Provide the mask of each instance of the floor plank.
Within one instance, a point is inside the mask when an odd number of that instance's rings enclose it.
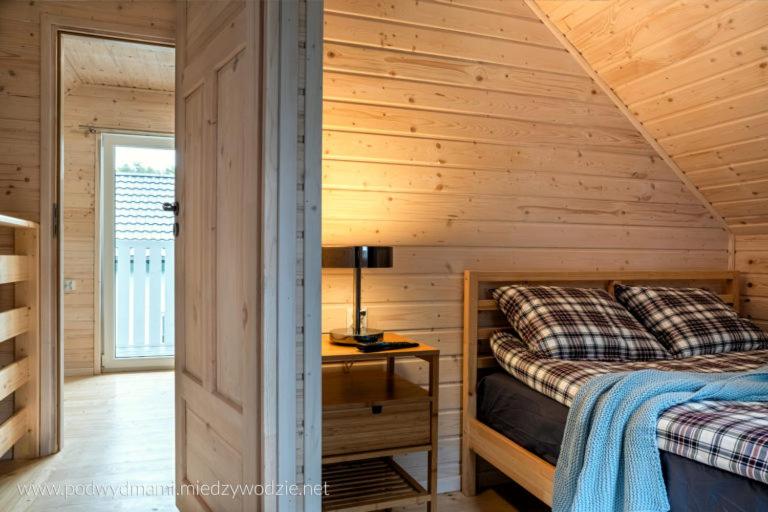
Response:
[[[459,492],[443,494],[438,497],[438,508],[439,512],[527,512],[529,509],[515,507],[493,490],[487,490],[474,497],[469,498],[464,496]],[[421,512],[426,508],[422,505],[413,507],[395,508],[391,512]]]

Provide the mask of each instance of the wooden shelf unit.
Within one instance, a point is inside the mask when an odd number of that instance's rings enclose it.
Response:
[[[14,360],[0,369],[0,401],[13,394],[14,414],[0,424],[0,455],[13,448],[13,459],[29,459],[39,456],[39,429],[40,409],[39,384],[40,380],[39,361],[39,316],[38,307],[39,295],[38,266],[39,228],[36,223],[0,214],[0,227],[13,230],[14,254],[0,256],[0,286],[13,286],[14,306],[0,312],[0,344],[13,343]]]
[[[437,430],[439,351],[423,343],[414,348],[373,353],[363,353],[354,348],[331,344],[326,335],[322,345],[323,367],[323,480],[328,483],[329,495],[323,498],[323,511],[362,512],[387,509],[396,506],[425,504],[428,511],[436,511],[437,483]],[[396,359],[414,357],[427,361],[429,368],[429,386],[425,388],[395,374]],[[395,455],[424,451],[427,456],[427,489],[423,487],[392,459]],[[385,336],[386,341],[407,341],[402,337],[388,332]]]

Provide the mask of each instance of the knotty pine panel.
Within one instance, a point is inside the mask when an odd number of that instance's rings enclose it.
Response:
[[[741,290],[742,310],[745,315],[751,318],[765,330],[768,326],[768,235],[759,234],[755,235],[735,237],[735,260],[736,270],[742,272]]]
[[[603,127],[626,128],[626,119],[614,106],[596,102],[580,103],[552,97],[527,97],[512,93],[484,90],[479,94],[476,89],[455,87],[450,85],[413,81],[403,81],[398,78],[382,77],[372,81],[369,76],[327,71],[324,75],[323,85],[325,98],[329,101],[335,100],[366,105],[381,105],[406,107],[412,110],[425,109],[430,111],[481,115],[508,120],[524,120],[583,126],[587,124]]]
[[[380,4],[358,0],[327,0],[324,49],[323,244],[395,244],[394,268],[363,271],[363,297],[371,326],[400,332],[440,348],[440,490],[458,488],[462,296],[463,270],[583,270],[728,268],[728,234],[572,58],[560,69],[565,49],[542,30],[545,26],[522,2],[489,0],[479,2],[394,0]],[[323,331],[343,326],[351,303],[351,271],[325,270],[323,282]],[[426,382],[422,364],[412,361],[398,371],[420,382]],[[402,458],[405,465],[423,478],[424,462],[416,455]],[[589,17],[565,4],[562,8],[573,24]]]
[[[365,47],[329,41],[324,44],[325,52],[324,66],[327,70],[383,77],[391,76],[426,82],[467,87],[482,90],[491,90],[522,94],[538,95],[545,91],[547,96],[577,101],[610,104],[610,99],[599,94],[592,81],[586,76],[560,74],[553,71],[538,71],[492,63],[477,62],[427,54],[414,58],[411,52],[396,52],[376,47]]]
[[[436,2],[393,2],[379,3],[366,0],[326,0],[324,6],[327,16],[326,21],[332,19],[334,13],[340,13],[347,16],[363,16],[390,24],[397,21],[419,27],[427,27],[442,30],[456,31],[466,35],[475,35],[554,48],[560,50],[560,45],[550,31],[538,22],[522,1],[510,0],[500,0],[505,4],[518,4],[518,11],[506,13],[514,16],[499,16],[494,13],[476,9],[481,5],[475,1],[468,2],[473,9],[456,8],[448,9]],[[460,2],[454,2],[454,6],[459,6]],[[472,40],[477,45],[478,39]]]
[[[398,108],[335,102],[328,100],[324,102],[324,125],[331,130],[400,135],[408,134],[415,137],[480,142],[505,145],[512,141],[519,145],[555,144],[559,146],[594,147],[598,149],[610,149],[647,151],[647,144],[634,129],[603,128],[596,126],[577,126],[552,123],[548,124],[524,121],[439,112],[429,112],[422,118],[415,118],[411,107]]]
[[[359,212],[354,218],[358,220],[378,220],[384,212],[388,220],[402,221],[415,219],[432,220],[443,220],[447,218],[478,221],[559,223],[574,224],[599,224],[614,225],[621,223],[628,226],[711,227],[718,225],[706,208],[699,204],[684,205],[671,203],[656,203],[603,200],[599,197],[587,198],[515,196],[520,187],[508,186],[510,195],[504,195],[505,187],[497,186],[493,190],[494,178],[499,186],[499,177],[489,174],[484,181],[474,180],[489,185],[482,197],[472,180],[467,180],[467,188],[463,189],[458,183],[454,185],[443,172],[442,179],[437,179],[442,193],[434,194],[435,187],[418,190],[415,186],[408,192],[394,191],[383,188],[368,187],[364,190],[352,190],[328,188],[324,191],[323,200],[328,203],[342,203]],[[326,220],[343,220],[344,212],[332,210],[326,215]],[[608,192],[602,192],[589,194],[600,197]],[[336,183],[341,183],[344,178],[338,177]],[[455,175],[466,174],[458,170]],[[562,189],[565,195],[565,185]]]
[[[534,21],[521,23],[517,31],[511,26],[507,36],[496,37],[491,45],[486,38],[462,31],[453,31],[450,37],[443,37],[445,29],[436,29],[408,23],[393,23],[394,19],[375,19],[364,17],[351,18],[347,15],[339,15],[326,10],[324,21],[327,41],[370,47],[381,47],[394,51],[417,52],[421,54],[479,63],[497,64],[541,71],[547,71],[578,76],[582,74],[578,64],[560,47],[548,47],[524,43],[510,39],[528,30],[532,32],[531,40],[536,40],[536,29],[540,34],[542,26]],[[550,37],[547,42],[556,44],[556,40]]]
[[[459,168],[473,170],[494,170],[512,173],[517,171],[562,173],[573,176],[622,177],[633,179],[656,179],[674,182],[682,197],[692,203],[697,202],[660,158],[652,154],[650,149],[644,154],[610,152],[545,144],[534,145],[488,144],[475,141],[456,141],[440,139],[429,139],[409,136],[323,130],[323,153],[326,161],[337,160],[353,162],[359,167],[368,163],[379,163],[417,165],[442,168]],[[418,112],[413,115],[423,116],[428,114]],[[636,186],[646,186],[640,183]]]

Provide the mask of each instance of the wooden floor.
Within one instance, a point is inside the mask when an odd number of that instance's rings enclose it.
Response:
[[[0,511],[5,512],[113,512],[165,512],[176,511],[173,496],[148,496],[140,497],[48,496],[26,497],[20,495],[18,485],[51,484],[65,486],[96,484],[117,486],[125,482],[158,485],[173,483],[173,372],[143,372],[67,378],[64,389],[64,416],[63,449],[60,454],[30,463],[0,463]],[[497,493],[489,490],[474,498],[467,498],[458,493],[441,495],[438,508],[442,512],[506,512],[529,511],[528,507],[515,508]],[[392,512],[415,512],[424,510],[424,506],[398,510]]]
[[[67,378],[64,388],[64,417],[62,452],[39,462],[25,465],[13,475],[0,479],[0,511],[62,512],[143,511],[163,512],[176,510],[173,496],[119,497],[68,496],[39,496],[35,498],[21,498],[16,485],[42,483],[69,485],[96,483],[103,485],[119,485],[126,481],[144,484],[171,484],[174,478],[173,467],[173,372],[145,372],[113,374],[91,377]]]
[[[529,508],[516,508],[498,494],[492,490],[488,490],[471,498],[467,498],[458,492],[439,495],[438,508],[438,512],[528,512]],[[392,509],[392,512],[421,512],[425,510],[424,505],[412,507]]]

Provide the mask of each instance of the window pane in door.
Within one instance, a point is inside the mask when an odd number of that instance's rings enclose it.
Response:
[[[174,238],[173,234],[174,214],[163,210],[161,204],[174,202],[175,152],[171,149],[130,146],[114,146],[114,185],[115,303],[115,358],[171,357],[174,352],[173,306],[174,302]]]

